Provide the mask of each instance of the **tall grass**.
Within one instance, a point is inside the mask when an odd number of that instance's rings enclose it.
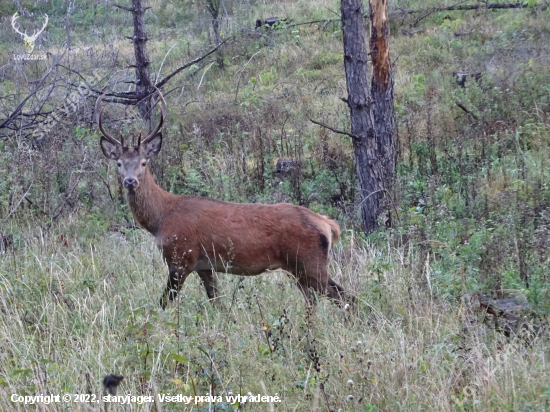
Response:
[[[0,373],[0,406],[2,410],[36,410],[35,406],[14,405],[9,399],[11,394],[101,393],[102,377],[113,372],[125,376],[118,394],[182,393],[189,396],[211,394],[280,394],[283,403],[274,405],[277,410],[327,410],[326,401],[332,410],[545,410],[550,402],[548,347],[542,336],[534,335],[529,339],[504,336],[480,321],[472,310],[451,298],[436,297],[426,279],[434,275],[413,268],[424,263],[415,249],[407,252],[389,246],[384,252],[370,244],[355,240],[354,245],[338,243],[333,251],[329,269],[333,278],[358,296],[355,307],[343,309],[320,297],[314,309],[307,309],[301,294],[287,275],[276,271],[249,279],[229,275],[219,276],[223,305],[218,311],[211,306],[197,276],[189,276],[177,300],[163,312],[157,304],[168,274],[150,236],[141,230],[123,234],[105,233],[92,243],[82,243],[65,225],[44,233],[31,227],[21,228],[16,250],[5,254],[0,261],[1,308],[0,321],[1,368]],[[98,404],[39,407],[45,410],[98,410]],[[115,410],[156,410],[156,405],[134,405],[130,407],[117,406]],[[249,404],[241,410],[266,410],[269,406]],[[189,405],[186,410],[212,410],[209,405]],[[182,410],[183,404],[165,404],[163,410]],[[213,404],[217,410],[232,410],[229,405]],[[323,382],[326,399],[319,388]]]

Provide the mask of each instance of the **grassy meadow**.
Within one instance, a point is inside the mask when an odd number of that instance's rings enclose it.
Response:
[[[392,192],[392,224],[367,237],[362,234],[358,211],[359,199],[351,141],[312,124],[309,118],[349,131],[340,22],[338,1],[329,0],[225,0],[219,35],[232,37],[218,53],[176,75],[163,89],[169,106],[162,151],[151,167],[159,185],[170,192],[238,202],[292,202],[329,216],[340,224],[343,236],[331,252],[329,275],[357,297],[354,307],[342,308],[320,296],[314,309],[308,309],[301,294],[286,273],[275,271],[252,278],[218,274],[223,307],[212,307],[196,274],[190,275],[176,301],[163,312],[158,304],[168,273],[151,235],[140,229],[112,230],[112,224],[133,223],[113,164],[104,159],[92,115],[95,98],[82,98],[70,115],[59,119],[43,141],[33,141],[19,120],[14,130],[0,128],[0,234],[11,240],[0,245],[0,410],[77,411],[448,411],[550,411],[550,348],[546,327],[550,310],[550,9],[538,0],[519,10],[438,11],[425,16],[402,11],[428,9],[445,2],[405,0],[389,2],[399,141],[398,181]],[[10,58],[24,49],[21,39],[12,29],[8,19],[18,10],[22,26],[47,13],[51,20],[34,53],[63,54],[62,64],[46,78],[50,86],[37,93],[45,111],[53,111],[67,100],[71,87],[86,80],[99,89],[129,90],[132,77],[131,14],[113,7],[111,1],[23,0],[0,4],[0,119],[7,117],[49,69],[54,59],[24,63]],[[205,0],[147,0],[151,78],[159,79],[213,47],[215,38]],[[10,401],[11,394],[102,394],[104,375],[124,375],[117,395],[183,394],[187,396],[241,394],[279,395],[281,403],[129,404],[81,403],[26,405]],[[473,298],[479,294],[522,302],[527,330],[506,333],[486,318]],[[144,126],[129,119],[135,108],[109,103],[107,129],[134,139]],[[282,24],[270,30],[254,30],[255,20],[272,16],[289,17],[296,23],[325,20],[305,25]],[[291,159],[295,167],[288,173],[276,172],[279,158]],[[463,70],[474,73],[461,87],[453,73]]]

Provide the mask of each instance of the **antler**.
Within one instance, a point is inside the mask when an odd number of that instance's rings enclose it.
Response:
[[[161,111],[162,109],[161,117],[160,121],[156,128],[141,142],[137,144],[139,145],[141,144],[145,144],[149,141],[158,133],[162,126],[167,115],[166,104],[166,102],[162,94],[159,89],[156,86],[155,88],[159,95],[159,99],[162,103],[162,106]]]
[[[141,142],[141,133],[138,139],[138,146],[145,144],[150,141],[153,137],[157,135],[162,126],[167,115],[166,102],[162,94],[159,89],[155,87],[159,95],[159,99],[162,103],[161,114],[161,118],[159,123],[155,129]],[[98,116],[97,120],[100,130],[106,139],[113,144],[118,145],[122,145],[123,143],[118,141],[112,136],[105,131],[102,124],[102,116],[104,108],[99,110],[101,101],[107,92],[104,92],[97,100],[95,106],[95,112]]]
[[[49,18],[47,14],[45,14],[46,19],[44,24],[42,28],[37,32],[35,31],[32,36],[27,35],[25,30],[25,32],[24,33],[20,32],[16,26],[18,16],[18,12],[16,12],[12,17],[11,21],[14,31],[23,36],[23,37],[32,41],[36,40],[39,35],[41,34],[48,24]]]
[[[18,30],[16,26],[16,21],[18,17],[18,12],[16,12],[12,17],[11,21],[13,29],[15,30],[15,32],[23,36],[27,36],[26,33],[23,33]]]
[[[34,33],[33,34],[31,37],[32,40],[36,40],[39,35],[43,32],[46,27],[48,23],[49,18],[47,14],[45,14],[46,20],[45,18],[45,22],[43,26],[38,32]]]
[[[122,143],[117,140],[112,136],[105,131],[102,125],[102,115],[104,108],[99,111],[100,103],[104,96],[105,96],[106,92],[104,92],[98,99],[96,102],[95,109],[95,114],[99,113],[98,118],[98,122],[99,128],[102,133],[107,140],[111,143],[118,146],[122,146]]]

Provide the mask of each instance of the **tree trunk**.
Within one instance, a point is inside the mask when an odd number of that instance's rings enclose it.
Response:
[[[220,26],[220,22],[219,17],[222,6],[222,0],[207,0],[207,8],[212,18],[212,25],[214,34],[214,38],[216,45],[221,44]],[[223,70],[223,54],[221,50],[218,53],[218,66]]]
[[[216,45],[221,43],[221,40],[219,26],[218,13],[213,13],[212,16],[212,23]]]
[[[373,71],[372,86],[369,91],[368,56],[366,48],[364,22],[363,0],[341,0],[341,8],[344,54],[344,64],[346,76],[353,142],[358,180],[361,192],[361,214],[365,233],[370,234],[376,229],[378,217],[384,210],[383,200],[388,186],[395,178],[396,153],[395,146],[395,117],[393,103],[393,81],[388,46],[389,26],[387,20],[386,0],[371,0],[370,5],[372,26],[371,37],[371,53],[373,57]]]
[[[390,30],[387,11],[387,0],[370,0],[369,4],[371,25],[370,49],[371,53],[373,72],[371,87],[371,92],[373,104],[374,123],[379,153],[383,160],[386,171],[385,175],[384,188],[391,188],[395,182],[397,154],[396,147],[396,121],[394,105],[394,94],[393,89],[394,83],[389,50],[389,42]]]
[[[136,62],[135,71],[136,69],[136,94],[140,99],[138,106],[139,114],[147,123],[150,127],[151,113],[151,99],[146,97],[152,92],[152,85],[150,77],[150,62],[146,47],[147,35],[145,25],[145,13],[146,9],[142,4],[142,0],[132,0],[133,10],[132,10],[134,26],[134,34],[132,38],[134,45],[134,50]]]

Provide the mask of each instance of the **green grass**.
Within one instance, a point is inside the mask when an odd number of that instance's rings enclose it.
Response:
[[[256,18],[285,15],[299,22],[335,17],[338,1],[226,1],[231,24],[221,29],[236,36],[223,50],[224,66],[190,67],[173,80],[165,91],[169,109],[162,152],[152,165],[158,184],[172,192],[243,202],[295,202],[338,220],[344,232],[330,259],[330,276],[356,294],[359,302],[351,311],[340,308],[323,299],[309,313],[298,290],[286,274],[274,272],[247,279],[220,274],[224,308],[214,310],[196,276],[189,277],[178,301],[162,312],[157,304],[168,274],[151,236],[139,230],[120,235],[107,232],[109,224],[132,219],[121,195],[114,166],[102,158],[96,127],[90,124],[92,100],[82,103],[78,112],[58,124],[41,148],[31,148],[27,137],[14,134],[0,144],[0,220],[9,213],[26,191],[33,205],[23,201],[0,231],[14,235],[15,250],[0,253],[0,410],[38,410],[35,406],[13,405],[10,394],[101,393],[101,378],[110,373],[125,375],[119,393],[135,395],[161,393],[193,395],[236,393],[280,394],[284,401],[273,408],[288,411],[327,410],[322,382],[331,411],[449,410],[542,411],[550,409],[547,332],[527,338],[500,334],[462,299],[463,293],[486,293],[496,297],[521,296],[527,299],[533,324],[545,324],[550,310],[550,161],[550,54],[550,9],[435,13],[424,19],[413,36],[401,33],[412,25],[392,8],[392,52],[399,137],[398,179],[392,195],[392,227],[365,238],[360,232],[353,149],[350,140],[310,124],[309,117],[348,131],[350,111],[340,98],[346,97],[340,24],[291,27],[255,35],[241,28],[253,28]],[[100,1],[78,5],[69,18],[72,28],[67,62],[89,78],[96,67],[106,79],[133,63],[133,51],[124,36],[131,34],[130,15]],[[199,2],[152,0],[147,18],[152,73],[164,75],[211,48],[210,22]],[[0,26],[0,96],[26,95],[46,68],[41,62],[20,66],[6,59],[23,47],[9,25]],[[41,48],[56,53],[65,40],[66,3],[55,0],[48,2],[20,2],[39,15],[47,12],[51,19]],[[141,126],[128,120],[123,108],[108,106],[109,129],[135,136]],[[296,160],[299,172],[285,178],[276,174],[275,165],[280,156]],[[482,78],[458,88],[451,73],[463,69],[482,72]],[[66,96],[61,84],[48,99],[47,109],[63,103]],[[434,6],[437,2],[400,1],[394,4],[408,10]],[[83,405],[49,406],[46,410],[90,410]],[[134,406],[108,410],[156,410],[156,405]],[[15,13],[16,4],[0,6],[3,17]],[[267,405],[248,405],[241,410],[269,410]],[[182,404],[163,405],[163,410],[183,410]],[[464,113],[454,102],[459,101],[477,117]],[[78,84],[79,76],[63,72]],[[226,404],[216,410],[232,410]]]

